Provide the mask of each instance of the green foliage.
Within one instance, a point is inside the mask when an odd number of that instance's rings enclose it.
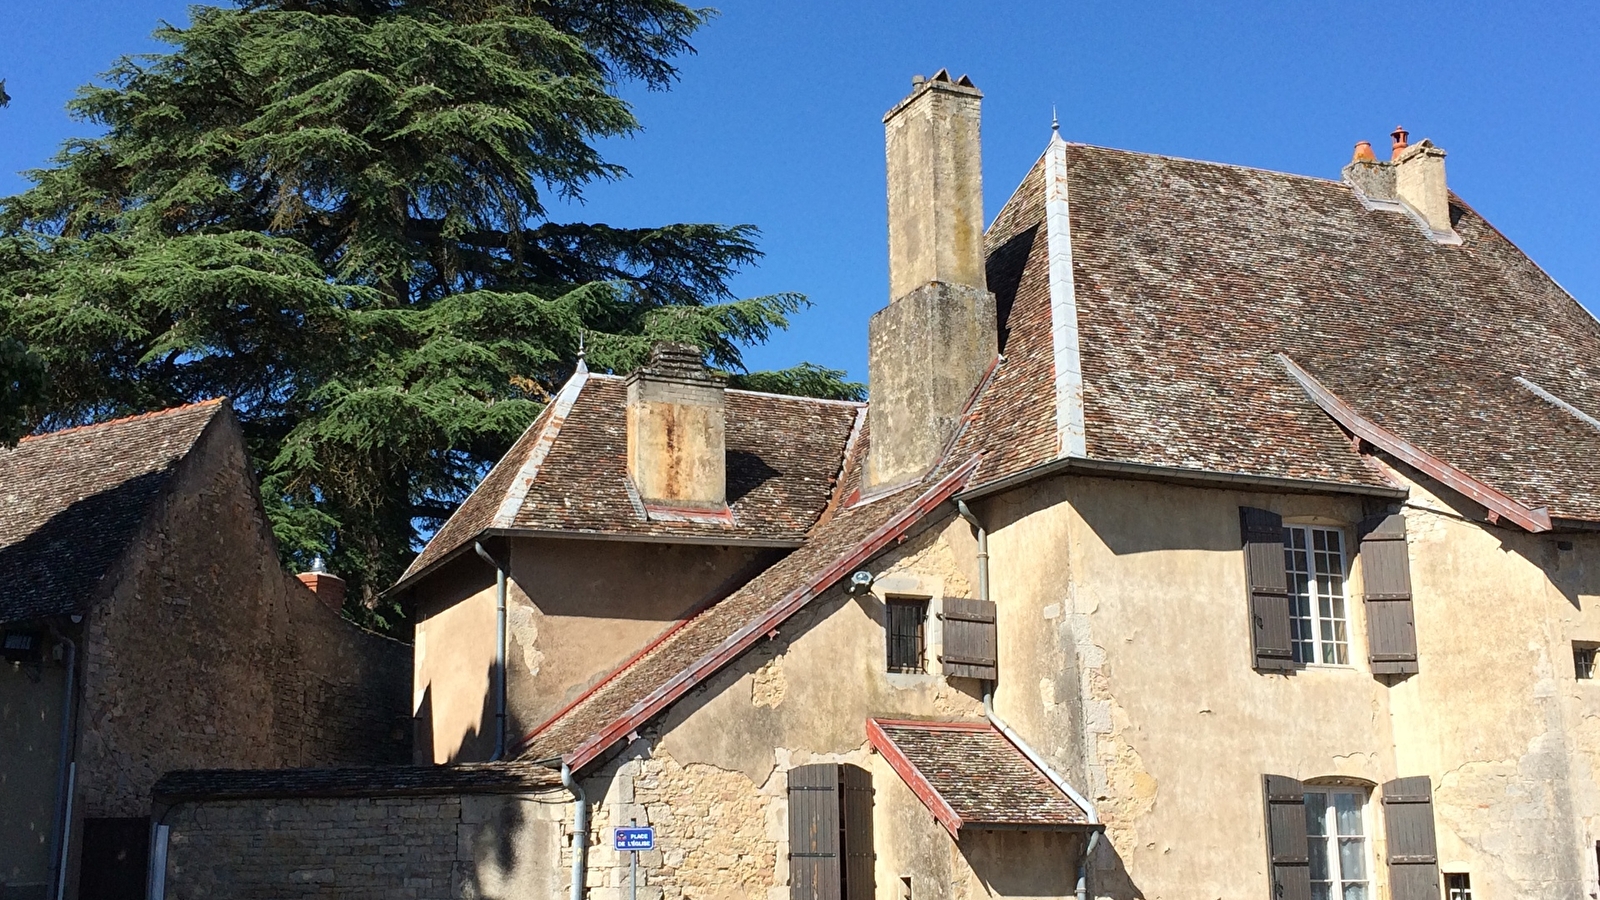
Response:
[[[861,402],[866,400],[867,392],[865,383],[845,381],[846,371],[827,368],[813,363],[802,363],[796,366],[781,370],[729,374],[729,387],[755,391]]]
[[[45,383],[43,366],[38,358],[29,352],[24,345],[12,338],[0,336],[0,447],[12,447],[28,430],[31,408],[42,401]]]
[[[76,116],[105,128],[102,137],[69,141],[48,168],[31,172],[32,189],[0,202],[0,323],[26,341],[47,369],[43,425],[70,424],[227,394],[245,426],[277,538],[293,564],[320,552],[353,583],[351,613],[361,613],[571,372],[583,334],[591,367],[624,372],[641,362],[654,339],[692,340],[721,368],[742,372],[741,347],[763,341],[806,301],[794,294],[736,300],[726,285],[738,269],[758,258],[754,227],[693,224],[634,229],[548,221],[547,198],[580,198],[585,186],[626,174],[597,151],[594,141],[639,127],[615,88],[626,79],[664,89],[706,13],[664,0],[245,0],[235,8],[193,7],[189,29],[158,28],[168,53],[124,60],[69,104]],[[860,390],[826,369],[804,367],[745,377],[764,387],[842,395]],[[391,625],[395,610],[382,608],[369,621]]]

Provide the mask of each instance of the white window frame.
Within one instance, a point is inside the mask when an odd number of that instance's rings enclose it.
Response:
[[[1323,811],[1324,835],[1313,834],[1308,820],[1308,843],[1313,843],[1320,838],[1324,840],[1326,870],[1330,876],[1329,900],[1343,900],[1346,887],[1358,885],[1364,887],[1367,900],[1376,900],[1374,875],[1373,836],[1369,812],[1371,792],[1362,787],[1339,784],[1319,784],[1311,783],[1304,786],[1305,795],[1319,794],[1325,797]],[[1361,835],[1339,835],[1335,796],[1340,794],[1356,797],[1359,806]],[[1346,879],[1342,870],[1340,851],[1340,839],[1359,837],[1362,844],[1361,860],[1364,873],[1361,879]],[[1327,833],[1330,825],[1334,833]]]
[[[1348,542],[1342,528],[1311,524],[1284,523],[1285,567],[1291,605],[1291,638],[1295,663],[1301,666],[1325,666],[1347,668],[1352,666],[1351,632],[1352,628],[1348,590]],[[1315,549],[1318,534],[1337,537],[1338,550]],[[1303,658],[1303,629],[1309,621],[1312,659]],[[1308,596],[1299,590],[1300,577],[1305,578],[1311,590]],[[1304,549],[1294,546],[1293,539],[1297,533],[1304,539]],[[1334,565],[1324,572],[1318,563],[1327,561],[1330,556]],[[1305,567],[1298,565],[1296,554],[1305,555]],[[1300,616],[1302,602],[1310,616]],[[1330,612],[1324,613],[1324,600]]]

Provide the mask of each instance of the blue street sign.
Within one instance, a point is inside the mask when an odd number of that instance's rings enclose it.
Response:
[[[614,829],[614,849],[620,851],[644,851],[653,850],[655,845],[655,833],[653,827],[619,827]]]

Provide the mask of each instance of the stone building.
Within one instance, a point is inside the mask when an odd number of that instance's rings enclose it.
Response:
[[[256,490],[237,422],[225,401],[210,402],[33,437],[0,454],[0,575],[0,627],[5,647],[0,669],[0,898],[144,898],[151,837],[151,789],[160,776],[173,769],[279,767],[404,761],[410,756],[405,693],[407,645],[359,630],[282,568]]]
[[[1600,888],[1600,687],[1594,679],[1600,617],[1600,323],[1446,186],[1443,151],[1398,131],[1387,162],[1362,144],[1338,181],[1072,144],[1054,135],[987,230],[982,229],[978,90],[939,72],[886,115],[892,301],[870,322],[871,407],[727,391],[690,351],[669,346],[628,379],[579,371],[396,586],[418,615],[413,705],[420,762],[449,763],[423,788],[371,784],[372,772],[284,773],[241,790],[239,773],[173,775],[156,790],[171,800],[167,895],[188,898],[312,880],[284,897],[392,890],[394,896],[622,898],[631,860],[602,841],[611,826],[651,824],[658,846],[638,857],[642,897],[831,900],[992,897],[1583,898]],[[315,849],[310,836],[333,823],[348,830],[424,828],[438,852],[408,871],[369,848]],[[350,788],[309,792],[303,778]]]

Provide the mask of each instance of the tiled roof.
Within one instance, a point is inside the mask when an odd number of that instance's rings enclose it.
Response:
[[[1529,506],[1547,506],[1555,517],[1600,520],[1600,431],[1517,382],[1521,376],[1589,416],[1600,415],[1600,325],[1527,257],[1457,197],[1451,203],[1460,247],[1434,243],[1402,212],[1367,209],[1343,182],[1070,144],[1065,151],[1076,308],[1083,375],[1088,458],[1355,485],[1380,485],[1382,480],[1274,357],[1283,352],[1363,416]],[[977,423],[961,451],[989,450],[976,482],[988,482],[1055,458],[1053,373],[1042,159],[990,229],[989,282],[1003,312],[1004,361],[974,413]]]
[[[868,719],[868,739],[935,816],[956,837],[962,827],[998,826],[1043,829],[1085,827],[1092,824],[1085,810],[1026,757],[1014,744],[987,722],[947,722]]]
[[[412,564],[405,577],[413,577],[491,527],[692,540],[756,541],[778,546],[798,545],[826,507],[842,467],[845,447],[855,427],[862,404],[730,390],[726,392],[727,493],[732,524],[651,519],[645,513],[627,477],[626,381],[615,376],[580,373],[509,451]]]
[[[5,582],[0,594],[0,623],[82,612],[92,598],[97,582],[122,555],[172,471],[226,404],[219,399],[192,405],[25,438],[13,449],[0,451],[0,566]]]
[[[674,629],[538,729],[523,743],[522,759],[542,759],[563,756],[576,767],[587,763],[759,640],[818,595],[871,559],[941,506],[965,484],[974,466],[970,463],[937,473],[936,477],[862,505],[840,507],[813,530],[804,545],[719,602]],[[865,446],[853,451],[851,469],[859,470]]]
[[[528,763],[502,762],[461,764],[449,766],[372,766],[316,769],[241,770],[186,770],[169,772],[159,779],[152,792],[161,801],[360,796],[429,795],[460,793],[512,793],[558,788],[561,784],[559,773],[546,767]]]

